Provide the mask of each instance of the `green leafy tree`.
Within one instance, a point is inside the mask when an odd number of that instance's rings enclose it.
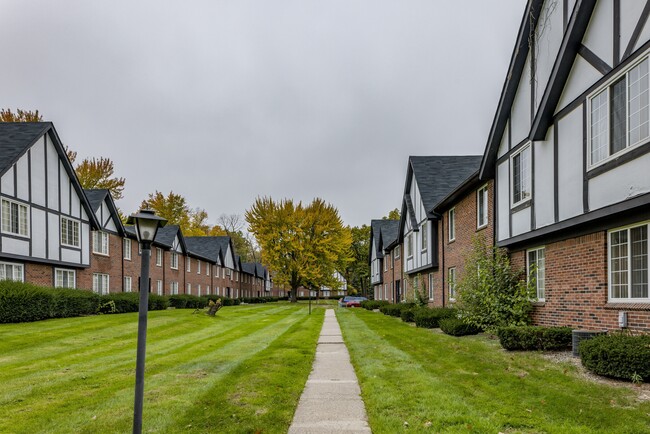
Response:
[[[385,220],[400,220],[400,216],[401,217],[399,209],[396,208],[394,209],[388,213],[388,215],[383,217],[382,219]]]
[[[0,122],[41,122],[43,119],[38,110],[33,111],[17,109],[15,113],[10,109],[0,109]]]
[[[358,227],[349,227],[352,241],[350,247],[350,255],[351,260],[344,270],[343,274],[348,283],[348,290],[350,294],[354,290],[362,294],[367,295],[370,284],[370,267],[368,263],[368,257],[370,238],[370,226],[366,225]]]
[[[345,228],[335,207],[318,198],[313,200],[308,206],[303,206],[301,202],[294,204],[293,200],[287,199],[276,202],[271,197],[258,198],[247,212],[245,218],[249,225],[249,230],[256,239],[262,251],[262,261],[273,271],[274,279],[279,285],[286,284],[291,288],[291,301],[296,303],[297,289],[302,286],[317,288],[324,284],[333,283],[331,279],[336,269],[344,269],[349,261],[351,238],[350,231]]]
[[[535,294],[535,284],[533,280],[528,281],[523,270],[513,270],[508,255],[504,249],[488,245],[483,237],[475,237],[472,251],[466,261],[463,274],[457,286],[457,305],[461,317],[467,323],[481,328],[485,330],[493,330],[499,327],[506,326],[525,325],[530,323],[530,314]]]

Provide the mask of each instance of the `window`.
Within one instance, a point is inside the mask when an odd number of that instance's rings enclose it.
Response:
[[[170,265],[171,269],[178,269],[178,254],[175,252],[171,252],[170,259]]]
[[[201,286],[199,283],[197,286],[197,296],[199,296],[200,298],[201,294]]]
[[[4,263],[0,263],[0,280],[10,280],[22,282],[24,281],[24,268],[23,264]]]
[[[131,257],[132,251],[132,244],[131,239],[127,238],[123,239],[123,247],[124,255],[123,255],[125,260],[131,260],[132,256]]]
[[[170,295],[178,295],[178,282],[170,282]]]
[[[104,255],[109,255],[109,234],[104,232],[98,231],[93,231],[93,253]]]
[[[197,259],[197,274],[201,274],[201,261]]]
[[[187,257],[186,260],[186,271],[189,272],[191,271],[191,258]]]
[[[191,283],[187,283],[187,288],[186,293],[188,294],[192,294],[192,290],[191,287],[192,289]]]
[[[545,250],[544,247],[533,249],[527,251],[527,272],[529,280],[534,278],[536,289],[537,300],[544,301],[545,297]]]
[[[156,250],[156,266],[162,267],[163,257],[163,251],[162,249],[157,247]]]
[[[488,188],[486,184],[477,191],[477,229],[478,229],[488,226]]]
[[[599,89],[596,94],[588,99],[590,120],[589,139],[590,146],[589,153],[589,165],[594,166],[617,154],[646,141],[650,135],[650,129],[648,56],[641,61],[607,84],[604,89]]]
[[[400,246],[398,245],[394,250],[393,257],[394,255],[394,259],[399,259],[400,257]]]
[[[531,149],[530,143],[511,156],[511,206],[515,207],[527,201],[532,197],[531,184],[531,172],[532,170]]]
[[[648,286],[649,275],[648,268],[648,236],[649,222],[644,224],[609,232],[609,296],[612,301],[641,301],[646,302],[650,301]]]
[[[161,296],[164,295],[163,292],[163,281],[161,280],[157,280],[157,295]]]
[[[456,294],[456,269],[457,268],[453,267],[448,269],[448,281],[449,299],[453,301],[455,300]]]
[[[207,263],[206,266],[206,275],[209,276],[210,276],[210,270],[212,266],[211,264]]]
[[[124,279],[124,292],[132,292],[132,278],[129,276],[125,276]]]
[[[207,285],[206,288],[206,295],[211,295],[211,289],[209,285]]]
[[[412,233],[411,233],[407,235],[405,239],[406,247],[407,258],[409,258],[413,256],[412,241]]]
[[[429,273],[428,292],[429,296],[429,300],[434,300],[434,275],[433,273]]]
[[[66,288],[75,288],[76,274],[75,270],[55,269],[55,287]]]
[[[425,221],[421,227],[421,249],[422,253],[427,251],[428,243],[428,222]]]
[[[2,199],[2,232],[23,236],[29,236],[29,217],[28,206],[23,204],[5,199]]]
[[[61,217],[61,244],[76,247],[80,247],[79,238],[79,223],[78,221],[63,217]]]
[[[384,272],[388,271],[388,260],[385,256],[383,261],[384,265]]]
[[[448,223],[449,241],[454,241],[455,239],[455,208],[453,208],[448,211]]]
[[[93,273],[93,292],[104,295],[109,293],[109,274]]]

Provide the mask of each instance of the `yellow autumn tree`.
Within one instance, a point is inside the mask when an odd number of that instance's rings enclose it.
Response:
[[[86,189],[108,189],[114,200],[122,199],[125,182],[124,178],[114,176],[114,162],[106,157],[95,158],[85,159],[75,167],[75,171],[82,187]],[[70,151],[67,152],[70,156]]]
[[[337,287],[332,277],[336,270],[343,270],[350,260],[351,235],[349,230],[344,226],[336,208],[319,198],[314,199],[309,205],[305,206],[300,201],[296,204],[289,198],[277,202],[268,197],[257,199],[245,216],[250,231],[256,239],[262,251],[262,262],[274,272],[274,282],[280,285],[288,285],[291,289],[291,301],[296,303],[297,289],[302,286],[310,286],[316,288],[325,285]]]
[[[168,222],[168,224],[179,225],[182,231],[184,236],[195,236],[218,235],[224,234],[223,230],[217,226],[210,226],[208,223],[208,214],[204,209],[198,208],[193,209],[189,207],[186,200],[183,196],[172,191],[167,195],[157,191],[148,195],[148,198],[141,203],[141,208],[148,208],[154,210],[158,216],[164,217]]]
[[[40,115],[38,110],[33,111],[17,109],[16,112],[12,112],[12,110],[8,108],[9,109],[0,109],[0,122],[42,122],[42,116]]]

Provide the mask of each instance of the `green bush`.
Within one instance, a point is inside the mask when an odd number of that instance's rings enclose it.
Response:
[[[415,307],[415,303],[399,303],[395,304],[388,304],[380,307],[380,311],[386,315],[397,317],[400,317],[402,310],[407,309],[411,309]]]
[[[511,326],[498,328],[496,333],[503,348],[510,351],[517,350],[562,350],[571,346],[572,340],[572,329],[568,327],[548,327],[526,326]]]
[[[404,308],[401,310],[400,317],[404,322],[410,323],[415,321],[415,316],[418,311],[423,310],[429,310],[429,309],[421,307],[414,307],[412,308]]]
[[[478,327],[465,323],[462,319],[456,318],[444,318],[439,320],[439,326],[442,331],[448,335],[457,336],[476,335],[481,331]]]
[[[168,297],[169,306],[179,309],[187,308],[190,309],[201,309],[207,306],[208,301],[204,298],[188,294],[180,294],[178,295],[172,295]]]
[[[158,294],[151,294],[150,292],[148,299],[148,310],[152,311],[157,310],[166,310],[169,306],[169,302],[167,297],[156,295]]]
[[[438,328],[441,319],[457,317],[457,310],[453,308],[425,308],[417,311],[414,316],[414,321],[417,327],[424,328]]]
[[[102,306],[113,302],[115,309],[113,313],[121,313],[138,312],[139,308],[139,293],[117,293],[109,294],[101,296],[101,300],[100,302]],[[102,312],[104,313],[112,313],[110,312]],[[100,308],[100,313],[102,311]]]
[[[361,307],[368,310],[373,310],[381,308],[381,307],[389,304],[389,302],[384,300],[366,300],[361,302]]]
[[[31,322],[51,318],[60,318],[92,314],[96,313],[99,305],[99,296],[91,292],[77,289],[47,288],[25,283],[12,281],[1,281],[0,286],[0,323]]]
[[[647,382],[650,378],[650,335],[633,336],[618,334],[598,336],[580,343],[579,350],[582,363],[588,370],[599,375],[631,381],[634,377]]]

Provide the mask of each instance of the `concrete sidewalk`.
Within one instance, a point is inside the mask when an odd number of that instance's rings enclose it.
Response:
[[[363,402],[360,396],[360,390],[356,375],[350,361],[348,350],[342,338],[341,331],[333,309],[328,309],[325,313],[325,318],[319,339],[312,371],[308,379],[289,430],[289,434],[299,434],[312,433],[316,434],[344,432],[349,433],[371,433],[367,420],[367,416]]]

